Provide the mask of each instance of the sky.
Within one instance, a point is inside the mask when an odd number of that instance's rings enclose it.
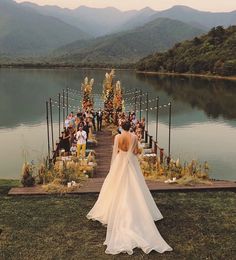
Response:
[[[56,5],[62,7],[74,9],[82,5],[86,6],[91,7],[101,8],[111,6],[115,7],[121,10],[130,10],[134,9],[138,10],[148,6],[155,10],[162,10],[167,9],[175,5],[184,5],[200,10],[204,11],[221,12],[226,12],[236,10],[236,0],[111,0],[53,0],[14,0],[17,2],[32,2],[41,5]]]

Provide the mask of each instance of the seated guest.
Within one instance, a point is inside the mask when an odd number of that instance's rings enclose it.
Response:
[[[77,143],[75,142],[74,141],[70,149],[70,152],[72,156],[76,156],[77,150]]]
[[[62,135],[62,145],[64,150],[65,148],[66,155],[68,155],[70,150],[70,139],[69,141],[70,137],[70,134],[68,128],[67,130],[65,126],[64,128],[64,131]]]

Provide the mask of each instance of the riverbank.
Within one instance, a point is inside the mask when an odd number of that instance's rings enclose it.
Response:
[[[11,197],[7,196],[7,192],[11,187],[16,185],[15,180],[10,181],[4,180],[0,180],[0,203],[1,207],[0,216],[0,258],[5,259],[19,259],[19,255],[23,260],[34,259],[52,259],[56,258],[65,259],[118,259],[104,253],[105,249],[103,245],[105,238],[106,228],[97,222],[89,221],[86,217],[87,212],[91,209],[97,199],[97,195],[49,196],[40,197],[36,196],[30,197]],[[235,236],[236,216],[235,212],[236,198],[236,193],[232,192],[196,192],[182,193],[178,192],[166,193],[160,193],[154,192],[152,194],[160,210],[164,216],[163,220],[156,222],[158,229],[168,243],[173,247],[174,251],[165,253],[161,255],[155,252],[145,255],[140,249],[135,249],[133,257],[124,254],[118,255],[119,259],[156,259],[159,257],[162,259],[233,259],[235,250]]]
[[[137,74],[154,75],[174,76],[180,76],[193,77],[204,78],[224,80],[229,80],[236,81],[236,76],[222,76],[216,75],[200,74],[184,73],[180,73],[162,72],[140,71],[136,71]]]

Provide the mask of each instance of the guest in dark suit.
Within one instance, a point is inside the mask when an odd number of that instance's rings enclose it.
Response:
[[[92,108],[91,112],[92,118],[92,122],[94,130],[95,132],[96,130],[95,119],[96,115],[94,110]]]
[[[101,131],[102,125],[103,116],[103,112],[102,112],[101,108],[97,111],[96,115],[97,123],[97,130],[100,131]]]

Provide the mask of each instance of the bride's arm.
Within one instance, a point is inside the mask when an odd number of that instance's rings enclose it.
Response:
[[[114,141],[113,150],[112,154],[112,158],[111,162],[113,162],[115,158],[119,151],[118,145],[118,141],[119,135],[116,135]]]
[[[138,146],[138,139],[136,135],[135,137],[135,141],[133,153],[136,155],[140,154],[141,153],[140,150]]]

